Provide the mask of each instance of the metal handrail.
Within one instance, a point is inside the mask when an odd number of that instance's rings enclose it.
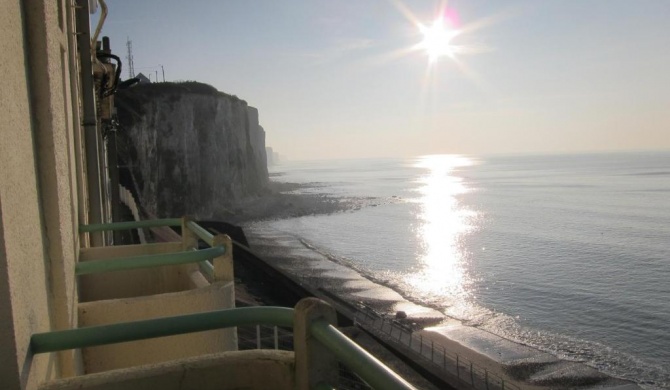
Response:
[[[213,246],[214,236],[201,226],[196,223],[192,221],[188,221],[186,224],[187,228],[193,232],[199,238],[206,242],[209,246]]]
[[[30,352],[36,354],[154,338],[239,326],[260,325],[273,325],[285,327],[294,327],[294,308],[259,306],[230,309],[137,321],[88,327],[34,334],[30,341]],[[385,389],[413,389],[415,388],[323,319],[318,319],[309,326],[310,334],[327,348],[342,362],[355,372],[364,380],[376,388]],[[323,388],[328,388],[326,384],[318,384]]]
[[[209,260],[225,253],[225,247],[221,246],[214,247],[214,236],[195,222],[189,221],[185,225],[212,248],[208,249],[166,254],[149,255],[80,262],[75,267],[75,274],[80,275],[160,266],[184,264],[199,262],[201,269],[210,279],[214,279],[214,269],[212,264]],[[178,227],[182,225],[182,218],[169,218],[163,219],[81,225],[78,230],[83,233],[88,232],[110,231],[169,226]]]
[[[75,265],[75,274],[78,275],[135,269],[169,265],[185,264],[205,261],[205,260],[223,255],[225,252],[225,246],[216,246],[216,247],[200,250],[162,254],[146,255],[138,256],[79,262]]]
[[[168,218],[166,219],[146,220],[140,221],[118,222],[83,225],[79,225],[79,232],[83,233],[90,232],[125,230],[140,228],[160,227],[169,226],[176,227],[181,225],[181,218]]]
[[[30,349],[35,354],[161,337],[238,326],[258,325],[293,326],[293,309],[277,307],[248,307],[121,323],[34,334],[31,338]],[[334,355],[373,387],[387,389],[414,389],[410,384],[323,319],[313,321],[309,328],[310,334],[330,350]],[[223,255],[226,248],[222,245],[214,247],[214,236],[205,229],[193,221],[187,221],[185,226],[212,248],[165,254],[147,255],[80,262],[75,265],[75,273],[78,275],[199,262],[206,274],[213,274],[213,265],[206,260]],[[157,220],[80,225],[79,232],[92,232],[166,226],[182,226],[182,219],[163,219]],[[328,384],[318,383],[320,388],[331,388]]]
[[[274,325],[292,327],[294,310],[290,308],[264,306],[218,310],[214,311],[153,319],[111,324],[34,334],[31,338],[30,349],[35,354],[103,345],[204,331],[237,326],[260,325]]]
[[[320,319],[313,322],[310,326],[310,333],[320,342],[325,346],[341,361],[345,363],[348,367],[356,372],[360,377],[374,388],[394,390],[413,389],[413,386],[406,381],[338,330],[324,319]]]

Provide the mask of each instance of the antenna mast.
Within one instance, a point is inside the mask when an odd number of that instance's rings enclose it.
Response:
[[[127,41],[127,49],[128,53],[126,58],[128,62],[128,65],[129,79],[135,77],[134,65],[133,61],[132,48],[132,41],[131,41],[128,36]]]

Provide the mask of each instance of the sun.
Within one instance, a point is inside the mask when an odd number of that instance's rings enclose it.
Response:
[[[437,18],[430,27],[420,24],[418,26],[420,31],[423,35],[423,39],[418,45],[418,47],[425,50],[431,63],[444,56],[453,58],[458,49],[458,48],[451,43],[454,38],[459,34],[458,30],[451,29],[445,25],[443,18]]]

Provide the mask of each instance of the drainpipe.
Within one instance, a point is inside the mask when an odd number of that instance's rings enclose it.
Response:
[[[88,191],[88,224],[103,223],[101,181],[101,172],[99,150],[101,142],[101,136],[97,124],[95,101],[95,90],[93,82],[89,17],[89,0],[76,0],[76,21],[77,41],[80,63],[82,96],[83,122],[85,145],[86,176]],[[102,232],[91,232],[89,237],[91,246],[103,246],[104,243]]]
[[[112,124],[110,124],[107,136],[107,169],[109,176],[110,191],[109,192],[110,197],[111,219],[112,222],[121,222],[121,213],[120,192],[117,149],[117,128]],[[111,54],[111,49],[109,37],[105,36],[102,39],[102,52],[106,54]],[[113,231],[113,245],[121,245],[123,236],[121,231]],[[111,117],[114,118],[116,108],[112,109]],[[109,59],[103,57],[102,61],[109,64]],[[119,60],[117,67],[122,66]],[[113,99],[113,95],[106,98]],[[119,79],[114,82],[118,85]]]

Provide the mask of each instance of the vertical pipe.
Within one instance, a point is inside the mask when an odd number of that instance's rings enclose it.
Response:
[[[434,343],[431,339],[431,362],[435,361],[434,360]]]
[[[110,177],[110,183],[111,191],[110,189],[111,206],[112,222],[121,222],[121,212],[120,189],[120,185],[118,167],[117,140],[117,135],[116,128],[109,132],[107,155],[108,161],[108,169]],[[122,236],[121,231],[114,231],[113,234],[114,244],[118,245],[122,244],[121,240]]]
[[[420,350],[419,348],[420,355],[422,355],[423,343],[422,335],[420,335]]]
[[[278,336],[278,327],[276,326],[274,326],[274,349],[277,350],[279,349]]]
[[[98,129],[98,156],[99,160],[101,189],[102,213],[103,221],[107,222],[111,220],[110,199],[109,195],[110,191],[109,172],[107,157],[107,144],[101,132],[102,128],[99,124]],[[111,245],[111,237],[114,232],[108,231],[102,231],[102,238],[105,244],[103,245]],[[98,123],[101,123],[99,119]]]
[[[473,364],[471,361],[470,366],[470,373],[471,379],[471,383],[474,387],[474,375],[473,368]]]
[[[488,373],[486,369],[484,370],[485,372],[485,381],[486,389],[489,390]]]
[[[446,349],[443,348],[443,370],[445,371],[447,370],[446,363]]]
[[[456,358],[456,362],[457,374],[457,378],[461,379],[460,378],[460,371],[459,360],[459,356],[457,353]]]
[[[88,224],[103,223],[102,206],[102,199],[99,158],[98,154],[99,132],[97,125],[93,79],[92,60],[90,55],[91,51],[89,16],[89,0],[77,0],[76,15],[77,43],[79,50],[79,57],[80,61],[83,121],[84,132],[86,177],[89,208],[88,213]],[[102,232],[89,233],[91,246],[103,246],[104,244]]]
[[[257,345],[257,349],[261,349],[261,338],[260,325],[256,325],[256,333]]]

